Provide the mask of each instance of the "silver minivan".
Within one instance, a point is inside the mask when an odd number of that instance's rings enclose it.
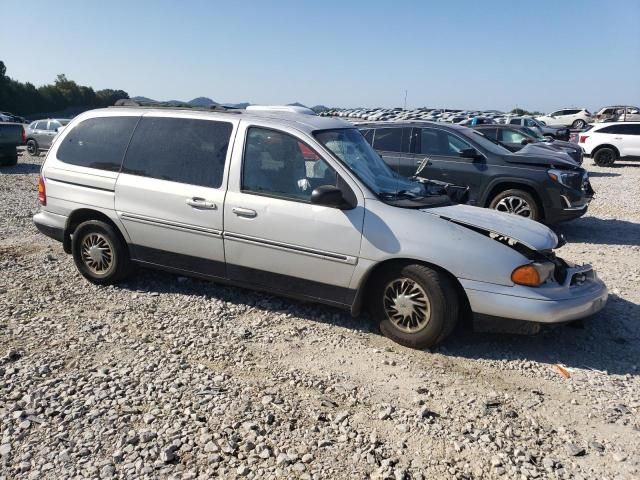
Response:
[[[554,255],[561,242],[549,228],[521,217],[470,206],[453,204],[438,185],[401,178],[378,156],[354,126],[341,120],[279,109],[208,111],[130,107],[114,107],[87,112],[75,118],[54,142],[43,165],[38,189],[41,208],[33,220],[41,232],[62,242],[65,251],[72,254],[79,272],[91,282],[108,285],[123,280],[136,264],[329,304],[348,309],[356,316],[366,307],[385,335],[406,346],[421,348],[434,346],[452,332],[459,317],[468,311],[479,317],[539,323],[564,322],[595,314],[606,304],[607,288],[589,265],[575,265]]]

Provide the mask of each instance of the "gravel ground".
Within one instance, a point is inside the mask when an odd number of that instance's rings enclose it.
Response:
[[[30,218],[37,209],[36,186],[41,159],[22,155],[18,165],[0,171],[0,478],[350,478],[406,479],[435,478],[573,478],[640,479],[640,162],[599,169],[587,162],[597,194],[587,216],[559,228],[570,242],[559,251],[567,259],[592,262],[612,292],[607,307],[596,317],[577,325],[548,328],[531,337],[473,333],[463,328],[434,352],[413,351],[399,346],[376,333],[365,318],[355,319],[338,310],[151,271],[141,271],[125,285],[99,288],[83,280],[59,244],[37,233]]]

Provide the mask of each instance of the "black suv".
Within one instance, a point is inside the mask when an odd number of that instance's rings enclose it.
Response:
[[[581,165],[583,161],[583,151],[581,147],[575,143],[558,140],[543,136],[534,130],[527,127],[497,124],[495,125],[479,125],[471,127],[481,132],[490,139],[497,141],[511,152],[517,152],[527,148],[523,153],[535,153],[531,151],[540,148],[544,150],[543,154],[569,155],[577,164]]]
[[[589,182],[587,172],[572,160],[564,156],[547,154],[541,149],[513,153],[476,130],[462,126],[421,121],[409,122],[370,122],[356,124],[363,135],[389,165],[401,175],[469,186],[469,204],[490,208],[523,216],[549,224],[580,217],[586,212],[594,193]]]

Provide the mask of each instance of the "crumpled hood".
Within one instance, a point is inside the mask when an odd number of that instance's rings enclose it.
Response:
[[[536,147],[534,142],[525,146],[517,152],[512,154],[503,156],[504,160],[509,163],[531,164],[545,166],[563,167],[573,169],[580,167],[566,152],[555,152],[551,151],[547,148]]]
[[[514,239],[533,250],[541,251],[555,248],[558,244],[558,238],[552,230],[542,224],[526,218],[489,209],[465,205],[453,205],[451,206],[437,207],[425,209],[421,211],[462,225],[480,229]]]

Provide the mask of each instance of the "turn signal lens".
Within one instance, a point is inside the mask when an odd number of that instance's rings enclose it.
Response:
[[[543,283],[541,280],[540,275],[537,269],[533,265],[529,264],[517,268],[512,272],[511,276],[511,280],[515,283],[521,285],[537,287]]]

